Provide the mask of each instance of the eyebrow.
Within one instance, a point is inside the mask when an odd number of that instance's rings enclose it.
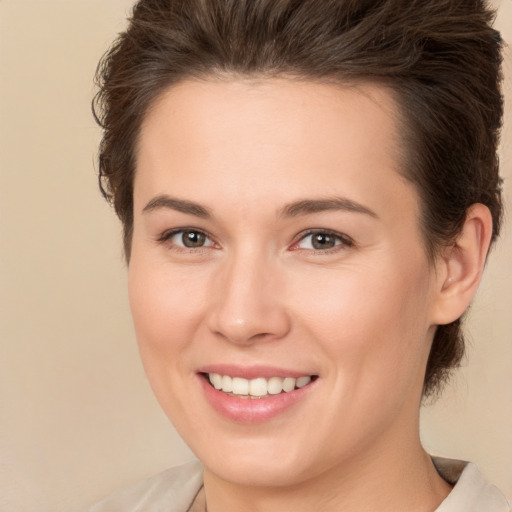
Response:
[[[333,198],[313,199],[307,199],[296,201],[285,206],[282,210],[280,215],[283,217],[293,217],[317,213],[333,210],[338,210],[364,214],[374,218],[378,219],[378,215],[374,211],[363,205],[347,198],[339,197],[331,197]]]
[[[148,202],[142,211],[145,212],[149,212],[164,208],[203,218],[211,218],[212,216],[210,210],[194,202],[171,197],[166,195],[159,195]]]
[[[364,214],[378,219],[378,215],[372,210],[350,199],[341,197],[332,197],[334,198],[312,199],[304,199],[287,204],[280,212],[279,216],[284,217],[295,217],[327,211],[338,210]],[[159,195],[148,202],[142,211],[149,212],[163,208],[171,209],[183,213],[208,219],[213,217],[209,209],[191,201],[175,198],[165,195]]]

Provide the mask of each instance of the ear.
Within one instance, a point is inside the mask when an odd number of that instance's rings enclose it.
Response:
[[[481,204],[474,204],[468,209],[463,228],[453,245],[448,248],[438,259],[436,263],[436,298],[433,305],[432,318],[432,325],[441,325],[450,323],[460,318],[469,305],[478,288],[484,268],[492,234],[492,217],[488,208]]]

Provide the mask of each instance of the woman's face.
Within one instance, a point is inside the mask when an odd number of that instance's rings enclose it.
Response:
[[[435,275],[428,263],[419,227],[419,205],[416,190],[399,174],[401,145],[391,94],[377,86],[347,87],[273,79],[256,82],[235,79],[228,81],[185,82],[168,90],[150,111],[141,129],[134,187],[134,233],[129,275],[130,300],[143,363],[157,398],[183,438],[202,461],[207,471],[233,482],[260,485],[285,485],[304,481],[329,470],[393,450],[415,440],[423,377],[433,332],[432,311],[436,296]]]

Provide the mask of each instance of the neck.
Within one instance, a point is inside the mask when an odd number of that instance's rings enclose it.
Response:
[[[236,484],[222,480],[205,468],[205,489],[208,512],[224,512],[228,510],[243,510],[249,512],[280,512],[284,510],[293,510],[297,512],[320,510],[324,512],[359,512],[363,510],[379,510],[379,512],[394,512],[401,510],[415,512],[434,512],[452,489],[437,473],[429,456],[422,448],[416,429],[414,434],[407,437],[402,436],[393,442],[387,437],[368,448],[364,454],[360,452],[355,456],[309,479],[287,487],[265,487]]]

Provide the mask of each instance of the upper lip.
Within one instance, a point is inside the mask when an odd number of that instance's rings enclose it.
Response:
[[[313,372],[290,369],[272,366],[260,365],[245,366],[221,363],[222,364],[211,364],[203,366],[198,369],[198,373],[216,373],[222,375],[227,375],[233,377],[239,377],[247,379],[254,379],[260,377],[264,378],[279,377],[283,378],[290,377],[297,378],[303,376],[308,376],[317,375]]]

